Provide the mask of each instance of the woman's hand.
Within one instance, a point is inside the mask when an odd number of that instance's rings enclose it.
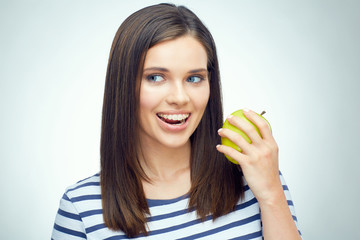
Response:
[[[242,169],[245,178],[251,190],[258,201],[261,211],[261,217],[263,225],[263,237],[268,240],[290,240],[301,239],[298,231],[288,206],[279,175],[278,160],[278,147],[273,137],[267,122],[252,111],[247,110],[243,110],[244,116],[257,126],[262,136],[260,136],[252,125],[239,117],[233,116],[228,117],[228,122],[243,131],[250,139],[253,142],[250,144],[238,134],[228,129],[220,129],[218,134],[222,137],[226,137],[242,149],[242,153],[230,147],[222,145],[217,146],[218,151],[228,155],[239,163]]]
[[[252,125],[239,117],[230,115],[228,118],[229,123],[240,129],[249,137],[252,142],[251,144],[238,134],[228,129],[219,129],[219,136],[227,138],[233,142],[242,149],[242,153],[230,147],[223,145],[218,145],[217,147],[218,151],[228,155],[239,163],[243,172],[245,178],[250,188],[260,204],[272,203],[277,200],[277,198],[283,194],[282,186],[279,175],[278,158],[278,146],[274,139],[269,126],[268,123],[254,112],[249,110],[243,110],[244,115],[253,123],[257,126],[262,136],[260,136]]]

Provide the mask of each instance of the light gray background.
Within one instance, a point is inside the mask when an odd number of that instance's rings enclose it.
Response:
[[[360,129],[359,125],[360,29],[360,1],[342,0],[334,1],[306,0],[290,1],[284,0],[208,1],[172,1],[188,6],[203,20],[213,34],[217,44],[222,74],[225,115],[240,108],[247,107],[259,112],[265,110],[280,148],[280,166],[291,191],[304,239],[360,239],[359,226],[359,158],[358,154]],[[119,25],[131,13],[143,7],[160,1],[93,1],[89,0],[43,1],[9,1],[1,1],[0,14],[0,92],[1,120],[0,128],[1,158],[0,239],[49,239],[60,198],[67,186],[99,171],[99,138],[103,89],[108,55],[113,37]]]

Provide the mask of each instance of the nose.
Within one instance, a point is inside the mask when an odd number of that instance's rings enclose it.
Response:
[[[187,104],[190,100],[190,98],[187,90],[186,87],[182,81],[174,81],[171,88],[169,91],[169,92],[168,96],[166,100],[168,104],[173,105],[179,105],[179,106]]]

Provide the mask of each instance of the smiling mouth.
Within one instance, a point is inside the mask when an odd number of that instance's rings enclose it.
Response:
[[[158,113],[157,116],[164,122],[168,124],[175,125],[180,125],[184,124],[189,117],[190,116],[189,112],[188,114],[164,114]]]

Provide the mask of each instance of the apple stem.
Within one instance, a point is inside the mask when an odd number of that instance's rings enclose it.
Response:
[[[260,115],[262,116],[263,115],[267,112],[266,111],[262,111]]]

